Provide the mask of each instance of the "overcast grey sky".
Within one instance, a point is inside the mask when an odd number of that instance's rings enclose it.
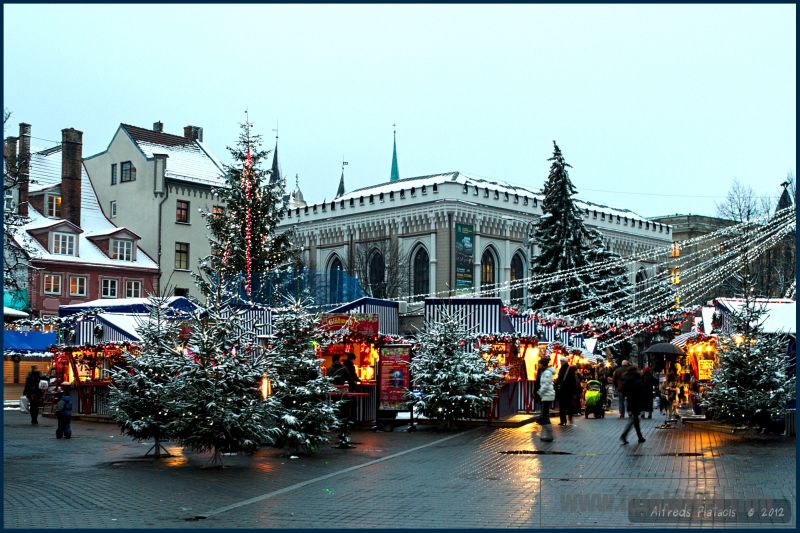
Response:
[[[61,128],[74,127],[84,132],[84,157],[104,150],[121,121],[147,128],[160,119],[169,133],[182,134],[183,125],[203,126],[205,142],[221,160],[229,162],[226,146],[234,143],[246,109],[270,149],[274,144],[274,129],[279,123],[281,168],[293,188],[296,173],[307,202],[334,198],[344,156],[347,191],[389,180],[393,125],[396,121],[400,178],[457,170],[538,190],[547,177],[554,138],[573,167],[570,174],[581,199],[632,210],[644,216],[684,213],[713,215],[735,178],[762,195],[778,197],[780,184],[796,167],[796,5],[236,5],[4,5],[4,106],[14,114],[5,135],[15,135],[17,122],[31,122],[34,137],[59,141]]]

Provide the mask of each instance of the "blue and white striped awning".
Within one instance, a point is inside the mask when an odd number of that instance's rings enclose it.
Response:
[[[249,333],[253,334],[255,338],[266,336],[271,336],[273,333],[273,316],[272,309],[259,306],[245,309],[237,309],[238,316],[242,322],[243,329]]]
[[[139,324],[148,319],[148,314],[135,313],[129,314],[100,313],[94,317],[84,319],[78,322],[75,330],[76,336],[74,345],[92,345],[110,343],[137,342],[142,340],[136,331]],[[96,327],[103,331],[99,336],[95,334]]]
[[[558,341],[567,346],[575,346],[584,347],[584,339],[582,334],[578,333],[573,333],[563,328],[558,327],[552,324],[541,324],[536,318],[529,316],[518,316],[510,318],[516,333],[538,338],[544,342],[549,342]]]
[[[677,336],[670,342],[674,345],[682,348],[686,345],[687,341],[696,337],[700,334],[694,330],[690,332],[686,333]]]
[[[348,304],[341,306],[330,311],[331,314],[340,313],[345,313],[352,314],[356,313],[369,314],[377,314],[379,318],[379,334],[400,336],[399,319],[399,303],[395,301],[364,297]]]
[[[449,299],[425,298],[425,322],[437,322],[445,312],[454,312],[460,317],[465,328],[473,335],[487,335],[509,333],[515,332],[513,326],[503,310],[502,300],[498,298],[455,298]]]

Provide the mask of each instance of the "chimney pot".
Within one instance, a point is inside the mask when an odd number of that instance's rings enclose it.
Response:
[[[203,128],[195,126],[189,125],[184,127],[184,137],[191,141],[203,141]]]
[[[164,124],[160,121],[158,121],[153,124],[153,131],[158,132],[163,132],[163,130]]]

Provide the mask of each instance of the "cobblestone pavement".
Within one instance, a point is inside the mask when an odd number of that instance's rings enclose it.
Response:
[[[167,446],[175,456],[158,461],[143,457],[151,443],[137,443],[120,434],[115,425],[75,421],[72,440],[55,440],[55,420],[49,417],[32,427],[27,416],[13,410],[4,413],[4,528],[511,528],[608,527],[796,527],[796,440],[782,437],[756,438],[697,429],[658,429],[661,418],[641,421],[647,443],[620,446],[619,435],[625,422],[612,413],[602,420],[577,418],[573,427],[554,426],[555,442],[545,444],[531,435],[539,432],[536,424],[510,429],[480,427],[457,433],[444,433],[424,426],[410,434],[399,428],[392,433],[354,432],[355,449],[341,450],[326,445],[313,457],[291,458],[274,449],[264,449],[252,455],[226,456],[224,470],[204,468],[211,455],[186,452],[175,446]],[[791,503],[783,522],[735,523],[714,519],[633,524],[627,512],[631,498],[698,498],[714,499],[786,499]]]

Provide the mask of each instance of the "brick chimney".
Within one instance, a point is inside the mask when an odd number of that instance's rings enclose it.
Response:
[[[6,138],[4,146],[4,159],[6,166],[6,174],[14,180],[17,176],[17,144],[18,138],[16,137],[10,136]]]
[[[62,213],[63,218],[80,227],[81,205],[82,143],[82,132],[72,128],[62,129],[62,166],[61,179]]]
[[[203,128],[189,125],[184,127],[184,137],[191,141],[203,141]]]
[[[153,124],[153,131],[156,132],[163,132],[164,125],[163,124],[161,121],[158,121]]]
[[[19,156],[17,161],[18,167],[18,183],[19,189],[18,210],[19,216],[28,216],[28,199],[30,175],[30,162],[31,154],[30,150],[31,132],[31,125],[24,123],[19,123]]]

